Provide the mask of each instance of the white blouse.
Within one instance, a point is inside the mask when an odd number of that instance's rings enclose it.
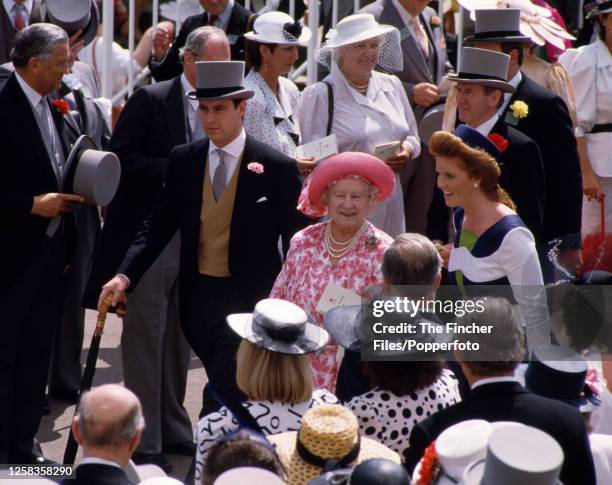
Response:
[[[331,73],[324,79],[333,86],[334,103],[331,133],[336,134],[339,152],[353,151],[374,154],[377,145],[395,141],[407,143],[412,149],[412,158],[418,157],[421,150],[417,126],[413,112],[402,84],[396,76],[373,71],[365,97],[350,86],[337,66],[333,63]],[[315,83],[304,90],[298,106],[298,117],[303,144],[326,136],[328,120],[328,87],[323,83]],[[377,227],[393,237],[405,231],[403,196],[398,175],[395,191],[387,200],[378,206],[368,218]]]
[[[364,436],[379,441],[400,454],[403,461],[406,457],[404,453],[408,450],[410,433],[414,425],[435,413],[461,401],[457,382],[451,370],[444,369],[440,377],[430,386],[420,389],[408,395],[398,396],[392,392],[376,388],[362,395],[355,397],[345,405],[357,416],[359,422],[360,430]]]
[[[254,91],[254,96],[248,100],[243,125],[247,133],[254,138],[280,151],[291,158],[295,157],[295,151],[300,142],[300,131],[295,114],[300,96],[300,92],[294,83],[285,77],[279,77],[278,92],[278,99],[274,94],[266,82],[258,72],[251,70],[244,80],[245,88]]]
[[[608,132],[593,134],[589,133],[594,125],[612,123],[612,56],[604,42],[598,38],[594,43],[566,53],[559,57],[559,62],[565,66],[567,70],[573,85],[577,111],[577,124],[576,133],[578,137],[584,136],[586,140],[587,152],[594,172],[601,177],[612,177],[612,132]]]
[[[325,389],[318,389],[313,392],[311,400],[293,404],[283,403],[279,401],[247,401],[242,404],[255,419],[266,435],[276,434],[289,431],[298,431],[301,423],[301,418],[306,411],[321,404],[335,404],[339,402],[335,396]],[[205,416],[199,421],[196,427],[196,469],[195,476],[197,484],[201,479],[205,454],[218,438],[239,429],[239,424],[227,408],[223,407],[219,411]]]

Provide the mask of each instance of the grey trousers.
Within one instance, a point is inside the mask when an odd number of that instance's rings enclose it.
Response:
[[[433,198],[434,190],[436,184],[435,159],[429,152],[426,146],[421,145],[421,154],[415,159],[408,161],[406,167],[400,175],[401,184],[404,190],[404,197],[406,224],[406,232],[413,232],[425,235],[427,226],[427,215]]]
[[[163,444],[172,444],[193,440],[193,429],[187,412],[183,405],[186,389],[187,372],[190,358],[190,348],[182,332],[179,320],[178,281],[180,238],[177,234],[142,278],[134,290],[128,297],[121,341],[125,385],[137,395],[141,401],[146,425],[137,451],[144,453],[161,453]]]

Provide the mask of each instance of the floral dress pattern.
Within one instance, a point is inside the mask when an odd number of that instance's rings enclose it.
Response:
[[[292,238],[286,261],[275,283],[270,296],[290,301],[303,308],[313,323],[323,326],[323,315],[315,310],[327,285],[331,281],[362,296],[370,286],[382,286],[382,275],[380,269],[382,257],[386,249],[393,241],[391,237],[366,221],[367,229],[350,252],[339,260],[336,266],[332,266],[324,241],[325,228],[329,221],[310,226],[299,232]],[[322,388],[335,392],[336,379],[338,370],[337,353],[337,345],[332,342],[318,352],[310,354],[310,358],[315,387]]]

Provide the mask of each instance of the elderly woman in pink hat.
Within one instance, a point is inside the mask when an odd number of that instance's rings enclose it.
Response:
[[[271,292],[271,297],[291,301],[305,310],[313,322],[323,326],[323,313],[333,305],[329,300],[340,297],[350,297],[347,292],[352,292],[354,299],[364,295],[369,287],[383,284],[380,265],[385,250],[392,242],[392,238],[366,220],[366,216],[377,203],[385,200],[395,189],[395,176],[387,164],[378,158],[364,153],[347,152],[331,157],[313,171],[301,194],[298,209],[312,218],[327,215],[329,220],[310,226],[296,234],[292,239],[287,258]],[[326,388],[334,393],[338,366],[336,357],[337,345],[333,342],[311,356],[311,364],[316,388]]]

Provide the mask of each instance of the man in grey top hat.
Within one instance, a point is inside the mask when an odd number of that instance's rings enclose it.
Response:
[[[68,66],[68,36],[61,28],[50,24],[34,24],[17,33],[12,58],[16,70],[0,91],[0,145],[3,149],[0,183],[0,203],[5,237],[0,238],[3,277],[0,284],[0,457],[1,463],[33,463],[44,459],[33,455],[33,440],[39,425],[47,377],[55,320],[49,317],[58,313],[60,283],[76,237],[74,219],[70,216],[71,203],[84,200],[80,196],[61,193],[64,182],[64,161],[69,150],[68,127],[61,105],[52,105],[47,95],[58,89]]]
[[[402,54],[404,62],[402,71],[396,74],[404,86],[413,109],[418,124],[426,112],[439,101],[441,94],[440,88],[446,75],[453,69],[448,61],[442,23],[435,10],[428,5],[432,0],[378,0],[362,8],[359,12],[373,14],[379,23],[395,26],[400,32]],[[405,201],[406,231],[425,234],[427,223],[427,213],[434,193],[435,179],[434,161],[426,146],[422,146],[421,156],[409,163],[401,175]]]
[[[449,80],[457,83],[456,95],[458,119],[491,139],[495,143],[501,154],[498,160],[501,169],[500,184],[509,194],[516,205],[518,214],[534,235],[537,242],[541,243],[545,192],[543,164],[538,146],[534,141],[508,124],[499,116],[498,111],[504,100],[504,93],[512,93],[516,89],[506,81],[510,57],[504,54],[481,49],[466,47],[462,52],[459,74],[449,76]],[[445,218],[443,226],[448,227],[449,218]],[[446,209],[445,214],[451,214]]]
[[[504,94],[504,101],[498,112],[506,122],[536,142],[542,155],[546,187],[542,235],[543,244],[559,239],[559,261],[572,271],[577,271],[581,262],[580,243],[582,196],[582,182],[579,160],[572,123],[567,106],[562,99],[532,80],[520,71],[524,56],[524,46],[532,40],[520,32],[520,9],[501,9],[476,10],[476,31],[474,35],[465,39],[465,43],[480,48],[506,53],[511,56],[507,80],[517,91]],[[545,256],[541,259],[545,281],[554,280],[553,269]],[[527,114],[520,107],[517,103],[527,105]],[[546,255],[549,250],[544,247],[541,254]]]
[[[187,94],[196,88],[196,60],[223,61],[230,59],[229,43],[224,32],[216,27],[204,26],[189,33],[182,55],[184,73],[171,80],[145,87],[135,92],[126,105],[115,128],[109,148],[119,156],[122,166],[123,183],[118,194],[109,206],[105,223],[94,260],[84,299],[85,306],[95,309],[101,286],[114,276],[140,225],[151,210],[162,187],[172,147],[204,138],[198,115],[198,102],[187,98]],[[146,461],[156,463],[167,470],[169,464],[161,454],[163,450],[181,449],[193,456],[192,427],[183,404],[190,350],[180,328],[178,304],[178,285],[180,234],[177,233],[144,275],[128,300],[122,336],[122,355],[125,384],[139,396],[148,425],[144,432],[134,459],[138,463]]]
[[[281,255],[278,249],[278,241],[281,236],[285,252],[293,234],[308,222],[296,209],[301,186],[296,161],[246,135],[242,125],[246,102],[254,93],[243,88],[244,63],[236,61],[196,63],[197,89],[189,94],[189,99],[198,99],[200,123],[208,138],[175,148],[171,154],[162,191],[153,209],[129,249],[114,278],[104,285],[101,298],[114,290],[113,303],[120,301],[128,288],[132,291],[147,270],[180,228],[181,234],[179,277],[180,317],[186,338],[204,364],[209,380],[227,394],[239,398],[243,397],[235,383],[235,355],[240,339],[225,325],[225,317],[231,313],[247,312],[268,295],[281,267]],[[203,415],[215,410],[221,406],[205,391]]]

